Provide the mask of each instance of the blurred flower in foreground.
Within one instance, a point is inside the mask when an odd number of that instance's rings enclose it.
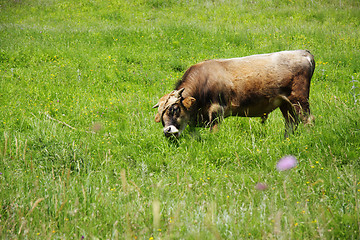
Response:
[[[264,183],[257,183],[255,187],[256,190],[263,191],[267,190],[268,186]]]
[[[278,161],[276,167],[278,171],[283,171],[288,170],[295,167],[297,165],[297,161],[295,157],[293,156],[286,156],[282,158]]]
[[[102,124],[97,122],[98,123],[94,123],[91,130],[96,133],[100,132],[102,129]]]

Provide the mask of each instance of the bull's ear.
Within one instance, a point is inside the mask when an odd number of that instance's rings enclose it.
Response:
[[[159,123],[161,119],[160,120],[160,115],[158,112],[155,117],[155,122]]]
[[[186,97],[182,102],[182,103],[187,110],[189,110],[193,105],[196,101],[196,99],[192,97]]]
[[[153,108],[158,108],[159,106],[159,102],[152,107]]]

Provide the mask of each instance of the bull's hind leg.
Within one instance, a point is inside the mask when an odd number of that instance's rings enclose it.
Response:
[[[315,119],[313,115],[311,115],[309,105],[309,103],[307,99],[301,101],[300,100],[296,101],[294,101],[293,105],[296,113],[299,117],[299,118],[305,125],[313,123]]]
[[[310,114],[309,100],[310,82],[311,77],[312,73],[307,73],[309,74],[300,74],[296,77],[294,79],[294,83],[293,90],[291,94],[288,98],[294,107],[296,113],[304,124],[310,124],[314,121],[314,117]]]
[[[289,134],[292,134],[296,129],[299,122],[299,118],[293,105],[286,97],[283,98],[283,102],[280,106],[280,109],[285,119],[285,138],[289,137]]]

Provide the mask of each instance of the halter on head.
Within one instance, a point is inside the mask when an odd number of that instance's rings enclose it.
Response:
[[[162,122],[163,116],[164,114],[167,109],[171,106],[180,101],[181,101],[182,97],[182,93],[184,90],[184,88],[183,88],[179,90],[175,90],[170,93],[167,98],[164,102],[163,104],[159,102],[159,103],[154,106],[154,108],[159,107],[158,112],[159,116],[160,114],[160,119]]]

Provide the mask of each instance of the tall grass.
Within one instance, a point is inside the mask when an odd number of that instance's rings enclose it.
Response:
[[[1,238],[8,239],[26,238],[31,239],[255,239],[358,239],[360,234],[359,223],[359,155],[360,149],[358,92],[359,82],[359,2],[350,0],[334,1],[141,1],[0,1],[0,228]],[[316,119],[314,127],[302,126],[288,139],[283,138],[284,124],[280,111],[273,112],[264,126],[257,118],[226,118],[216,134],[206,129],[197,129],[195,133],[186,130],[182,138],[171,143],[161,135],[161,126],[154,122],[154,112],[151,108],[163,94],[169,92],[188,67],[204,59],[237,57],[290,49],[308,49],[315,55],[316,69],[312,81],[310,97],[311,110]],[[279,173],[274,166],[284,155],[294,155],[298,161],[297,168]]]

